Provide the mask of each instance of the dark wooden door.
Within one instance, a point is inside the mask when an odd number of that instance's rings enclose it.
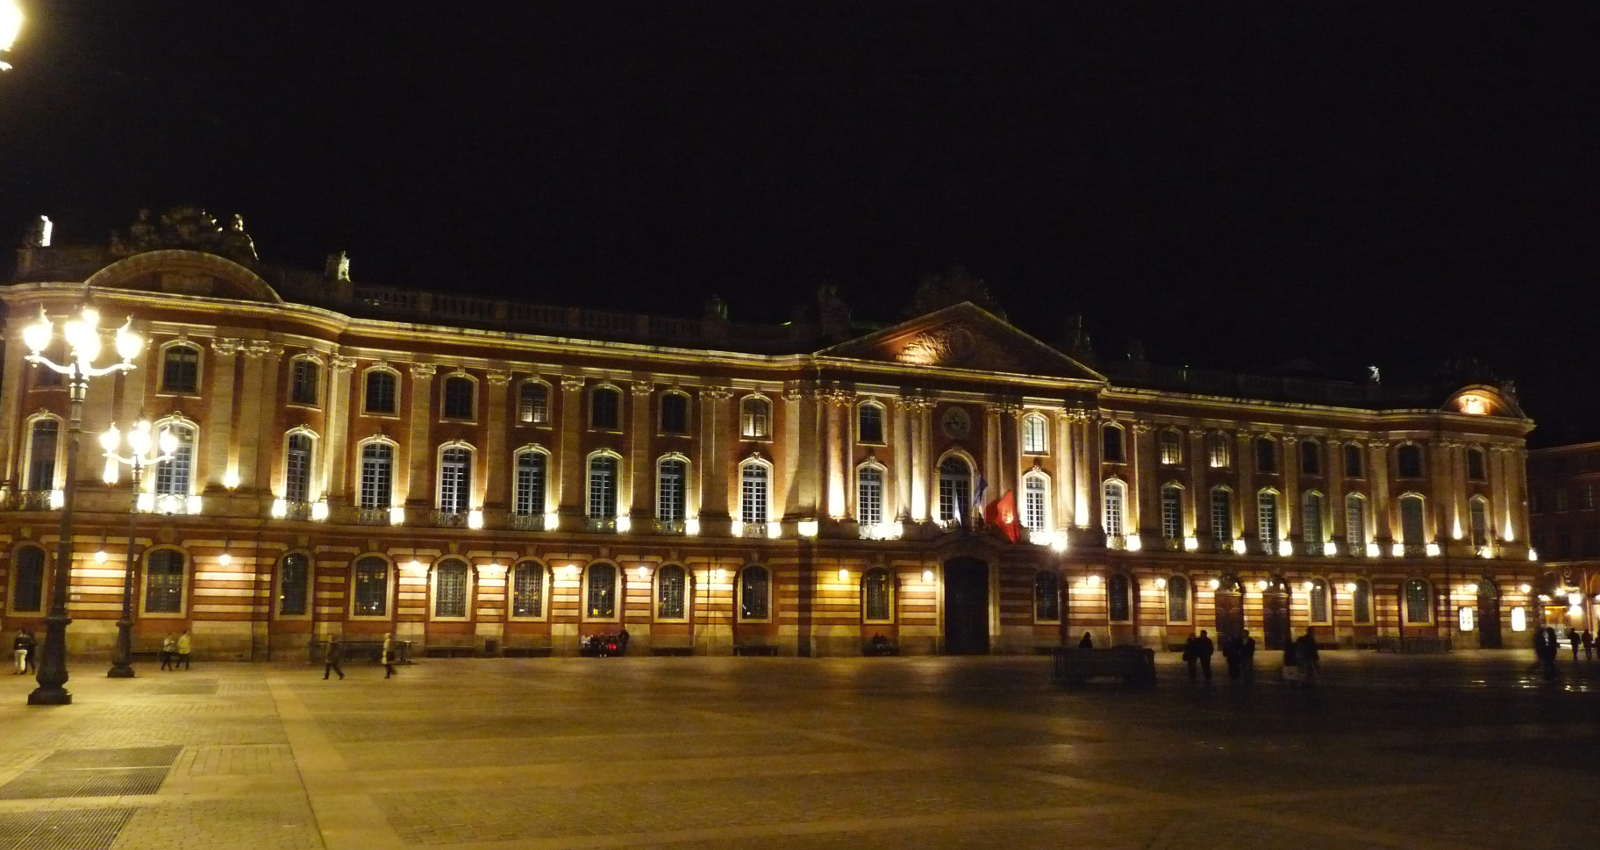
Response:
[[[945,593],[945,653],[950,654],[987,654],[989,650],[989,633],[988,564],[974,558],[955,558],[944,565]]]
[[[1480,582],[1479,588],[1477,616],[1480,648],[1497,649],[1502,647],[1502,643],[1499,599],[1492,587],[1486,590],[1484,586],[1490,583],[1486,580]]]
[[[1236,637],[1242,634],[1244,627],[1243,597],[1240,592],[1219,590],[1215,594],[1216,622],[1216,631],[1219,644],[1231,637]]]
[[[1264,622],[1264,638],[1266,648],[1270,650],[1281,650],[1290,638],[1289,600],[1287,592],[1269,591],[1263,594]]]

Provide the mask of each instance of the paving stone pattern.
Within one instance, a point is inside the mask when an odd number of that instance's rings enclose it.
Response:
[[[139,680],[73,679],[74,705],[49,709],[24,706],[29,683],[17,681],[0,701],[0,848],[155,850],[334,850],[629,848],[1121,848],[1406,848],[1412,850],[1588,846],[1600,800],[1600,664],[1567,665],[1554,685],[1530,679],[1526,652],[1401,657],[1330,652],[1322,688],[1290,691],[1265,668],[1256,686],[1191,686],[1166,655],[1159,660],[1162,684],[1146,690],[1108,684],[1067,691],[1049,686],[1047,661],[1035,658],[750,659],[429,659],[387,681],[363,666],[344,681],[322,682],[319,668],[293,664],[209,664],[176,674],[142,669]]]

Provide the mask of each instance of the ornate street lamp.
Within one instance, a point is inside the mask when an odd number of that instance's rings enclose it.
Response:
[[[131,643],[133,582],[136,548],[135,537],[141,479],[144,468],[172,459],[179,443],[177,435],[164,427],[152,445],[149,422],[141,419],[126,433],[126,442],[132,453],[126,457],[116,453],[124,437],[114,423],[99,438],[108,460],[104,477],[107,484],[115,484],[119,465],[130,466],[132,489],[132,500],[129,514],[127,555],[125,570],[121,618],[118,622],[117,644],[108,678],[133,678],[136,674],[132,667],[132,648]]]
[[[25,17],[21,8],[15,0],[0,0],[0,55],[9,52],[13,45],[22,27]],[[10,70],[13,66],[0,59],[0,72]]]
[[[58,364],[41,354],[56,337],[56,328],[41,307],[39,320],[23,328],[23,341],[31,352],[25,359],[37,366],[48,368],[66,377],[70,404],[69,427],[66,449],[66,471],[58,546],[50,608],[45,620],[47,631],[37,678],[39,685],[28,697],[29,705],[63,705],[71,703],[71,696],[64,687],[69,676],[66,668],[65,631],[71,620],[66,610],[73,550],[73,517],[82,411],[90,379],[135,368],[131,360],[143,351],[144,341],[131,327],[131,318],[116,333],[115,348],[122,362],[96,368],[92,363],[101,354],[102,342],[98,311],[85,305],[78,317],[66,321],[61,333],[71,352],[68,364]]]

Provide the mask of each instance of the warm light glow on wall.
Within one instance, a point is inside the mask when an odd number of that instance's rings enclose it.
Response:
[[[1101,580],[1100,576],[1096,574],[1091,574],[1086,577],[1085,582],[1091,586],[1097,586],[1100,584]]]
[[[468,512],[467,524],[470,529],[482,529],[484,525],[484,516],[482,510],[472,510]]]
[[[1344,585],[1347,592],[1353,595],[1358,591],[1359,587],[1355,582],[1351,582]]]
[[[1395,543],[1391,545],[1391,556],[1396,557],[1400,557],[1404,555],[1405,551],[1404,543]]]
[[[1332,541],[1326,541],[1323,545],[1323,552],[1324,556],[1332,557],[1338,555],[1338,548],[1336,543]]]
[[[648,566],[644,565],[640,565],[637,569],[637,573],[640,579],[646,580],[650,578],[650,570]]]
[[[1367,557],[1375,558],[1380,556],[1381,552],[1379,545],[1373,541],[1366,544],[1365,550]]]
[[[1531,547],[1528,550],[1528,559],[1531,561],[1537,561],[1538,557],[1537,550]]]
[[[820,528],[820,524],[818,520],[802,520],[797,523],[798,534],[805,538],[813,538],[817,537]]]
[[[924,583],[933,583],[935,578],[934,571],[930,569],[925,569],[922,574],[922,579]]]
[[[1125,539],[1125,548],[1129,551],[1140,551],[1142,548],[1142,541],[1139,535],[1135,534],[1130,534]]]
[[[108,559],[108,553],[103,549],[96,552],[93,557],[96,564],[104,564]]]
[[[272,503],[271,508],[271,517],[279,519],[287,517],[287,500],[280,498],[275,498]]]
[[[1154,582],[1154,586],[1158,589],[1165,589],[1167,585],[1167,580],[1163,577],[1157,577]]]
[[[236,489],[240,485],[241,480],[237,470],[230,469],[225,474],[223,478],[223,486],[230,490]]]
[[[1431,543],[1426,544],[1425,551],[1427,556],[1432,557],[1438,557],[1441,553],[1442,549],[1439,543]]]
[[[1278,542],[1277,555],[1285,557],[1293,555],[1293,547],[1291,541],[1283,540]]]
[[[554,531],[559,529],[560,523],[560,517],[559,513],[553,512],[549,512],[544,515],[544,531]]]
[[[1208,584],[1211,590],[1215,591],[1220,589],[1221,584],[1220,579],[1214,578],[1209,580]]]
[[[311,515],[312,519],[316,521],[324,521],[328,519],[329,515],[329,507],[326,501],[319,501],[312,504]]]
[[[405,509],[402,507],[392,507],[390,510],[390,521],[391,525],[403,525],[405,520]]]
[[[766,524],[766,537],[773,539],[781,538],[782,534],[781,522],[777,521],[771,521]]]
[[[697,536],[700,532],[700,521],[695,516],[684,520],[684,528],[686,536]]]
[[[1244,555],[1247,551],[1247,547],[1245,541],[1241,538],[1235,538],[1232,544],[1233,552],[1238,555]]]
[[[744,537],[745,523],[741,520],[737,520],[732,520],[730,528],[732,536],[737,537]]]
[[[1520,593],[1525,595],[1531,593],[1532,589],[1531,585],[1527,584],[1521,584],[1518,589]]]
[[[1511,609],[1510,613],[1511,627],[1513,632],[1522,632],[1526,630],[1527,626],[1527,619],[1525,607],[1517,606]]]
[[[1192,536],[1185,537],[1183,542],[1184,550],[1188,552],[1196,552],[1199,548],[1199,541],[1198,537]]]
[[[1494,551],[1492,547],[1487,545],[1479,547],[1478,552],[1479,557],[1487,559],[1492,559],[1494,556]]]
[[[232,562],[232,557],[230,553],[225,552],[218,556],[218,563],[222,566],[230,566]]]
[[[842,583],[848,582],[850,578],[850,573],[848,568],[840,568],[838,571],[838,580]]]
[[[631,529],[631,520],[630,516],[620,515],[615,518],[615,528],[618,533],[628,533]]]
[[[1067,532],[1063,530],[1056,533],[1050,543],[1050,548],[1057,553],[1061,553],[1067,550],[1069,545]]]
[[[1460,398],[1459,402],[1460,412],[1471,415],[1487,415],[1488,411],[1488,405],[1486,399],[1481,396],[1475,395],[1465,395]]]

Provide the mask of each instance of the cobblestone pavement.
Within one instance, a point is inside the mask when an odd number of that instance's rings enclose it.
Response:
[[[352,667],[349,680],[324,682],[312,667],[210,663],[178,674],[145,669],[135,681],[104,679],[100,662],[74,663],[72,707],[28,708],[32,679],[0,680],[0,848],[349,850],[569,848],[1170,848],[1503,848],[1588,845],[1600,807],[1600,663],[1565,663],[1556,683],[1533,677],[1527,652],[1466,652],[1420,658],[1330,652],[1322,685],[1310,691],[1286,688],[1268,662],[1255,685],[1191,685],[1171,658],[1161,658],[1161,685],[1146,690],[1107,684],[1066,691],[1048,685],[1048,660],[1036,658],[736,659],[689,658],[425,660],[385,682],[380,668]]]

